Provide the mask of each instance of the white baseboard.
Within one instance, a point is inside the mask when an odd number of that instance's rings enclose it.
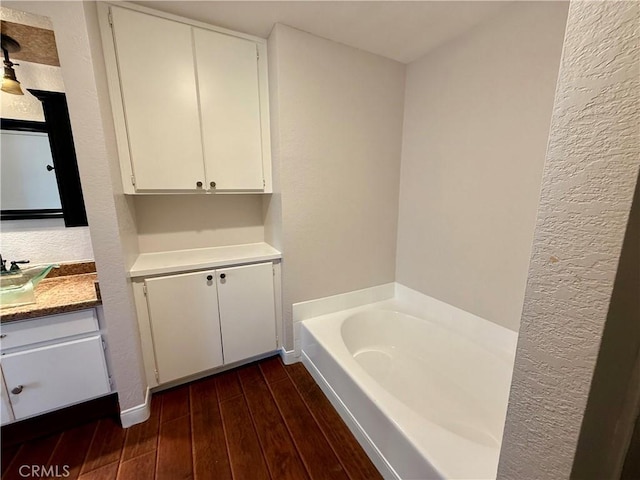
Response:
[[[282,360],[285,365],[290,365],[301,361],[299,353],[297,355],[295,350],[286,351],[283,347],[279,349],[279,354]]]
[[[150,416],[150,409],[151,393],[148,386],[146,390],[145,401],[143,404],[121,411],[120,415],[122,427],[127,428],[139,423],[145,422]]]

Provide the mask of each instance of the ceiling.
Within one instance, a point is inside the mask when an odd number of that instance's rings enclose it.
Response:
[[[282,23],[325,38],[405,63],[410,63],[426,53],[494,15],[515,2],[505,1],[476,1],[135,1],[134,3],[158,10],[257,36],[267,38],[275,23]]]

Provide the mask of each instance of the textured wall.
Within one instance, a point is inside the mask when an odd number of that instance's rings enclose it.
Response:
[[[0,223],[0,250],[6,259],[30,259],[33,263],[64,262],[94,259],[88,227],[65,228],[63,220],[23,220],[21,221],[4,221]],[[64,92],[64,85],[60,67],[30,63],[21,60],[16,68],[16,74],[24,89],[30,88],[51,91]],[[41,102],[27,91],[24,96],[5,94],[0,95],[1,105],[0,113],[3,118],[38,121],[45,121]],[[9,21],[48,29],[52,28],[50,20],[46,17],[30,14],[0,6],[0,18]]]
[[[282,221],[282,201],[280,175],[280,153],[281,149],[280,130],[280,118],[279,95],[278,62],[277,28],[273,28],[267,43],[268,62],[270,113],[270,124],[272,159],[272,187],[273,193],[263,199],[263,214],[265,241],[281,251],[283,250],[282,243],[283,226]]]
[[[536,229],[498,475],[502,479],[558,479],[569,478],[598,351],[609,306],[640,162],[639,114],[640,96],[638,18],[640,5],[632,2],[576,2],[570,6],[562,61],[553,114],[551,133],[543,179]]]
[[[29,88],[64,92],[64,86],[59,67],[22,61],[18,61],[15,69],[17,78],[24,89]],[[23,96],[4,94],[0,96],[2,117],[26,120],[43,121],[44,117],[42,110],[41,102],[31,95],[27,94]],[[5,7],[0,7],[0,19],[14,23],[51,30],[53,29],[51,20],[47,17]]]
[[[514,330],[518,328],[522,309],[539,195],[568,5],[564,2],[525,2],[507,8],[500,14],[408,65],[404,118],[396,279],[400,283]]]
[[[24,120],[37,121],[44,121],[44,115],[41,102],[34,96],[25,91],[28,89],[34,89],[60,92],[64,92],[64,86],[61,72],[59,67],[28,62],[26,61],[18,61],[19,65],[15,67],[16,77],[20,83],[25,94],[21,96],[19,95],[4,94],[0,96],[2,117]],[[3,8],[0,12],[0,14],[10,10],[6,8]]]
[[[636,185],[636,189],[617,271],[610,305],[581,430],[571,478],[583,480],[619,479],[626,450],[640,405],[640,301],[639,297],[640,291],[640,180]]]
[[[104,129],[103,107],[106,93],[104,75],[96,75],[94,67],[99,69],[101,58],[93,56],[100,54],[100,43],[95,15],[95,4],[80,2],[3,2],[3,5],[14,9],[47,16],[52,20],[57,42],[85,201],[103,301],[104,321],[108,347],[107,352],[121,407],[125,409],[143,404],[146,387],[142,366],[141,351],[132,292],[126,278],[126,264],[130,254],[123,250],[123,245],[135,245],[129,240],[135,236],[123,210],[127,203],[122,194],[118,195],[119,173],[117,182],[111,183],[114,170],[108,142],[109,132]]]
[[[274,157],[279,172],[280,188],[276,202],[281,201],[282,214],[283,286],[286,346],[291,349],[291,307],[293,303],[391,282],[395,276],[395,254],[405,65],[281,25],[276,25],[270,39],[270,54],[276,53],[276,58],[270,60],[271,100],[277,104],[279,139],[275,142]],[[274,238],[273,228],[268,227],[268,238]]]
[[[3,221],[1,225],[0,244],[0,251],[5,259],[11,260],[28,259],[35,264],[69,262],[87,260],[93,260],[94,256],[92,248],[89,228],[85,227],[66,228],[62,219],[45,219],[43,220],[27,220]]]

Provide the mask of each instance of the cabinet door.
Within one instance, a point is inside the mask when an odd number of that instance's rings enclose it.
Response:
[[[224,347],[224,360],[227,364],[272,351],[276,350],[275,312],[273,278],[273,267],[271,263],[258,264],[217,270],[217,283],[221,328]]]
[[[164,383],[213,368],[222,364],[222,352],[214,271],[210,271],[146,279],[147,298],[159,383]]]
[[[97,335],[91,337],[18,352],[2,356],[2,368],[15,418],[19,419],[109,393],[110,389],[101,338]]]
[[[8,393],[7,393],[3,374],[2,376],[0,370],[0,426],[10,422],[14,420],[13,412],[11,408],[10,404],[8,400]]]
[[[113,34],[133,172],[137,191],[160,190],[195,190],[198,182],[205,182],[192,41],[191,27],[184,24],[129,10],[111,6]]]
[[[263,171],[257,45],[247,40],[202,29],[194,28],[195,51],[201,110],[204,151],[208,186],[215,181],[217,191],[233,191],[244,190],[263,191]]]

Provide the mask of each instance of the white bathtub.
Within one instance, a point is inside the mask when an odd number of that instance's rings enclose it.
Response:
[[[300,331],[302,360],[341,414],[380,471],[388,478],[417,479],[495,479],[508,399],[517,334],[509,330],[401,286],[396,286],[396,298],[303,320]]]

